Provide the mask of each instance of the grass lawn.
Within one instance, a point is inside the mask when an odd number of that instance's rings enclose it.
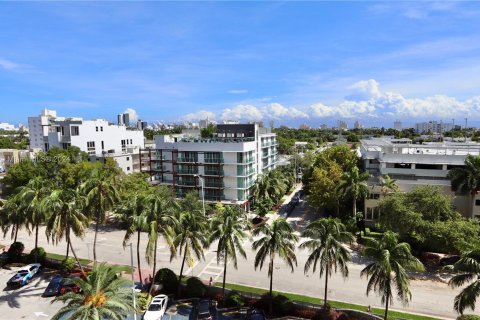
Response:
[[[55,260],[62,261],[65,259],[65,255],[52,253],[47,253],[47,258],[49,258]],[[82,265],[86,265],[92,262],[91,260],[87,259],[85,259],[79,258],[79,260]],[[74,259],[74,257],[70,255],[69,257]]]
[[[131,266],[123,265],[108,265],[117,273],[126,272],[124,273],[131,274],[132,272],[132,270]]]
[[[319,305],[323,304],[322,299],[296,294],[280,292],[274,291],[274,294],[280,294],[285,296],[293,301]],[[438,318],[436,318],[406,313],[395,311],[388,311],[389,319],[421,320],[434,320]],[[228,283],[226,283],[226,288],[237,291],[241,292],[259,294],[263,294],[268,292],[268,290],[260,288]],[[329,304],[333,307],[347,309],[352,309],[362,311],[366,311],[366,306],[349,303],[333,301],[334,300],[328,300]],[[384,313],[384,309],[372,308],[372,312],[375,314],[383,317]],[[222,283],[215,283],[216,286],[222,286]]]

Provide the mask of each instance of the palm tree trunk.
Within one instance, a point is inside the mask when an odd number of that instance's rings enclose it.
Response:
[[[68,236],[68,240],[67,240],[69,244],[73,255],[83,275],[86,276],[85,272],[75,252],[72,244],[70,238],[69,234]]]
[[[37,262],[37,258],[38,252],[37,248],[38,246],[38,238],[39,226],[37,222],[36,226],[35,237],[35,262]]]
[[[150,290],[149,291],[151,295],[151,293],[153,288],[155,276],[156,270],[156,258],[157,250],[158,238],[158,234],[155,240],[154,252],[153,261],[152,279],[150,286]]]
[[[185,249],[183,258],[180,273],[178,287],[178,297],[180,297],[181,291],[181,283],[183,275],[184,263],[185,263],[187,250],[186,249],[186,243],[185,245]]]
[[[94,264],[96,264],[97,259],[96,258],[96,245],[98,230],[100,216],[99,218],[99,212],[97,212],[96,219],[95,232],[94,236],[93,251]]]
[[[388,312],[389,299],[389,295],[387,294],[386,304],[385,307],[385,311],[384,320],[387,320]]]
[[[67,241],[67,245],[66,258],[67,260],[69,256],[70,240],[70,236],[69,238],[70,233],[70,229],[67,225],[66,235]]]
[[[225,297],[225,287],[226,279],[227,261],[228,258],[227,253],[227,248],[225,248],[224,259],[224,269],[223,276],[222,293],[222,297]]]
[[[324,309],[328,308],[327,307],[327,301],[328,285],[328,279],[329,269],[327,264],[326,268],[325,277],[325,282],[324,299]]]
[[[273,257],[271,258],[270,267],[270,280],[269,297],[269,312],[271,316],[273,312],[273,294],[272,290],[273,286]]]
[[[143,281],[141,271],[140,253],[139,248],[140,250],[140,242],[141,232],[142,231],[138,230],[137,239],[137,260],[138,270],[140,281],[141,286],[143,289]],[[156,275],[152,276],[155,277],[155,276]]]
[[[355,219],[357,210],[356,205],[356,198],[354,195],[353,200],[353,216]]]
[[[16,224],[14,238],[14,242],[17,242],[18,231],[19,229],[19,224]]]

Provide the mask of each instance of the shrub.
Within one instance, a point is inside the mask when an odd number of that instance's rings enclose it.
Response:
[[[75,267],[76,262],[73,258],[69,257],[70,258],[66,258],[61,262],[60,267],[61,272],[65,273],[69,273],[72,272]]]
[[[274,295],[272,303],[272,309],[275,315],[282,316],[289,315],[293,308],[293,304],[286,296],[280,295]],[[268,293],[261,296],[263,297],[255,303],[255,307],[265,310],[269,310],[270,296]]]
[[[137,311],[138,313],[142,313],[145,312],[152,298],[152,296],[148,293],[140,293],[136,295],[136,305]]]
[[[245,302],[245,300],[238,291],[230,291],[225,297],[223,301],[224,308],[225,307],[240,307],[244,306]]]
[[[27,261],[32,263],[35,262],[35,254],[37,258],[36,261],[36,262],[44,264],[43,263],[45,262],[46,258],[46,253],[43,247],[38,247],[35,249],[31,250],[27,257]]]
[[[474,315],[464,315],[457,317],[457,320],[480,320],[480,316]]]
[[[192,277],[187,280],[187,295],[190,297],[195,298],[199,298],[204,297],[207,291],[207,288],[199,278],[195,277]]]
[[[158,270],[155,276],[154,281],[155,284],[161,285],[161,291],[165,293],[175,293],[177,289],[178,285],[178,279],[175,273],[171,270],[167,268],[163,268],[159,270]]]
[[[10,261],[12,262],[16,262],[20,260],[21,258],[21,256],[25,248],[23,243],[21,242],[15,242],[9,247],[8,252],[8,256]]]

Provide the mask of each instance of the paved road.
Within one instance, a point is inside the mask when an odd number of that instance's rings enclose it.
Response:
[[[453,298],[460,291],[449,288],[446,284],[434,281],[412,281],[411,286],[413,298],[407,307],[397,302],[392,307],[396,309],[454,319],[456,315],[453,311]],[[298,249],[297,255],[298,267],[292,274],[289,268],[280,261],[276,261],[274,273],[274,290],[284,291],[314,296],[323,297],[323,279],[319,279],[317,275],[308,274],[304,276],[303,269],[308,253]],[[360,272],[366,263],[359,257],[355,257],[354,262],[349,265],[350,273],[349,277],[346,281],[340,275],[334,275],[329,282],[329,297],[336,300],[381,307],[380,298],[372,294],[366,298],[366,279],[360,278]],[[227,274],[227,282],[231,282],[259,287],[268,288],[269,283],[266,269],[256,271],[253,266],[254,257],[255,253],[251,249],[251,242],[247,241],[244,246],[247,253],[247,260],[238,260],[238,270],[234,270],[233,265],[229,262]],[[100,260],[122,264],[130,264],[130,256],[128,248],[124,250],[122,244],[124,232],[116,230],[104,228],[99,235],[97,254]],[[205,261],[196,262],[184,273],[193,276],[199,276],[207,281],[210,277],[217,281],[222,281],[222,263],[217,265],[215,248],[213,245],[205,254]],[[305,202],[303,200],[288,220],[300,231],[313,217]],[[166,267],[170,268],[176,272],[180,271],[181,261],[178,257],[170,263],[169,254],[164,242],[160,240],[158,253],[157,268]],[[78,255],[85,258],[92,258],[91,250],[93,241],[93,233],[91,228],[84,239],[75,239],[73,243]],[[48,252],[65,253],[65,242],[55,246],[46,242],[45,238],[41,238],[40,243]],[[34,237],[22,232],[17,240],[24,242],[27,248],[32,248],[34,244]],[[142,234],[141,252],[144,252],[147,241],[147,234]],[[9,239],[4,239],[1,243],[5,244],[10,243]],[[142,266],[147,266],[144,260]],[[143,277],[148,277],[144,272]]]

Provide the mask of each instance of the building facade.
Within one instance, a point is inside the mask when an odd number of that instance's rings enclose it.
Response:
[[[445,123],[434,121],[428,121],[430,122],[426,122],[416,123],[415,128],[416,133],[428,133],[430,132],[436,134],[440,134],[444,132],[450,131],[454,129],[454,127],[453,123]]]
[[[132,129],[122,125],[114,125],[105,120],[100,119],[92,120],[85,120],[81,118],[71,117],[58,117],[55,111],[44,109],[39,117],[29,117],[30,148],[47,152],[51,147],[58,147],[62,149],[66,149],[70,146],[75,146],[89,155],[90,159],[95,161],[107,157],[115,158],[125,154],[126,157],[134,151],[138,155],[140,148],[144,148],[145,140],[142,130]],[[122,166],[120,161],[119,165],[121,169],[128,173],[135,172],[132,170],[127,170],[127,166]]]
[[[421,185],[431,185],[438,186],[444,194],[452,196],[455,209],[466,217],[480,218],[480,195],[476,195],[472,211],[470,197],[465,195],[457,194],[451,191],[451,183],[447,176],[450,169],[464,166],[464,161],[467,155],[480,156],[480,143],[457,143],[453,142],[414,144],[408,139],[373,138],[361,141],[360,153],[365,171],[373,175],[369,182],[371,189],[371,194],[365,201],[365,217],[367,221],[375,221],[378,217],[379,213],[376,208],[379,200],[385,196],[381,191],[378,179],[382,176],[389,175],[391,179],[395,179],[400,192],[408,192]]]
[[[210,201],[231,203],[242,205],[246,204],[250,197],[250,190],[256,180],[258,175],[275,168],[277,163],[277,143],[276,136],[267,129],[259,127],[258,124],[218,124],[214,137],[205,139],[198,136],[182,134],[155,137],[156,148],[142,150],[140,167],[142,172],[149,173],[153,181],[159,184],[172,186],[179,197],[183,196],[191,190],[199,190],[203,187],[205,200]]]

